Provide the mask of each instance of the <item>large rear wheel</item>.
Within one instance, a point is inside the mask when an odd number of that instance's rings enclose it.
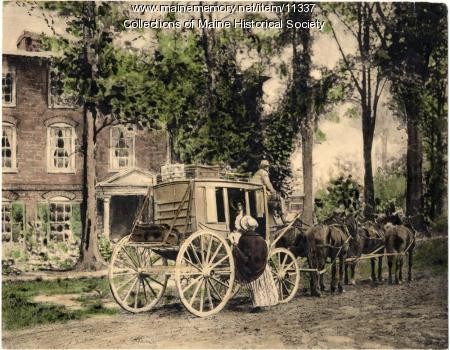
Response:
[[[138,243],[134,243],[130,242],[130,236],[126,236],[119,241],[114,249],[109,267],[108,275],[110,287],[114,298],[119,305],[124,309],[133,313],[138,313],[148,311],[156,305],[163,295],[167,285],[167,281],[169,277],[166,259],[157,254],[150,248]]]
[[[232,251],[226,240],[216,233],[207,231],[198,231],[190,236],[182,245],[178,254],[176,262],[175,277],[178,290],[181,301],[186,308],[195,315],[201,317],[209,316],[222,310],[232,295],[235,277],[234,262]]]

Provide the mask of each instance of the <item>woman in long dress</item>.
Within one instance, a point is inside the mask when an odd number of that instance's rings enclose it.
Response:
[[[258,226],[257,221],[250,216],[243,216],[240,220],[240,227],[242,235],[234,246],[233,252],[236,263],[236,277],[238,281],[249,290],[253,305],[254,311],[260,311],[262,307],[272,306],[278,304],[278,294],[276,286],[268,264],[268,247],[266,242],[261,235],[254,231]]]

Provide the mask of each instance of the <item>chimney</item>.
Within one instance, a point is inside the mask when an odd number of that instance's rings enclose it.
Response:
[[[17,41],[17,47],[19,50],[32,51],[36,52],[37,51],[41,51],[41,47],[40,36],[39,34],[28,31],[24,31],[19,37]]]

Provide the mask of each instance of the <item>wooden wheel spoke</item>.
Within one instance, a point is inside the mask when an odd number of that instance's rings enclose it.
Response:
[[[189,285],[185,287],[182,291],[184,293],[188,290],[197,282],[204,276],[202,275],[200,275],[200,276],[196,278],[188,284]]]
[[[163,287],[164,287],[164,284],[159,281],[153,277],[149,275],[145,276],[147,277],[153,281],[154,282],[158,284]]]
[[[142,287],[145,300],[146,304],[148,304],[148,300],[145,287],[144,279],[141,279]]]
[[[205,260],[209,265],[210,261],[209,261],[212,245],[213,240],[211,236],[209,240],[206,256],[206,260]]]
[[[210,279],[206,280],[205,284],[205,288],[207,292],[207,295],[210,306],[210,310],[213,310],[214,309],[214,305],[212,299],[210,288],[208,286],[209,280]]]
[[[124,299],[123,299],[125,303],[128,299],[128,297],[129,297],[137,282],[139,278],[136,278],[133,284],[129,290],[128,291]]]
[[[141,280],[139,277],[139,283],[137,283],[137,292],[135,293],[134,308],[137,308],[138,300],[139,291],[140,289]]]
[[[292,286],[296,286],[295,285],[291,280],[287,279],[285,279],[285,283],[286,282],[292,285]]]
[[[196,297],[200,288],[203,283],[203,280],[201,281],[197,284],[197,286],[194,291],[193,296],[192,294],[191,298],[189,302],[189,305],[192,306],[194,301],[195,301],[195,297]]]
[[[231,270],[214,270],[214,273],[218,275],[227,275],[231,274]]]
[[[293,266],[295,266],[295,261],[291,262],[284,270],[283,268],[283,273],[285,273]]]
[[[204,262],[201,260],[200,259],[196,251],[196,250],[195,246],[191,243],[190,242],[190,247],[192,250],[196,259],[198,260],[196,261],[200,264]]]
[[[120,290],[127,285],[134,279],[137,277],[134,274],[132,277],[127,280],[116,289],[118,291]]]
[[[129,268],[133,270],[134,271],[136,271],[136,266],[133,266],[123,260],[116,260],[115,263],[123,264],[121,265]]]
[[[196,269],[201,272],[201,268],[196,265],[191,261],[187,259],[183,258],[185,259],[183,260],[187,262]]]
[[[122,251],[125,252],[125,253],[128,257],[131,262],[132,263],[137,267],[140,265],[134,260],[126,249],[125,248],[127,247],[123,246],[125,247],[122,247]]]
[[[208,264],[211,264],[212,263],[219,252],[223,245],[222,242],[218,242],[220,243],[217,248],[210,260],[209,262],[208,260]]]
[[[213,264],[210,268],[213,269],[217,266],[221,264],[224,261],[229,258],[226,254],[223,258],[222,258],[217,262]]]
[[[284,258],[281,264],[283,266],[284,266],[286,261],[288,257],[288,255],[286,254],[284,254]]]
[[[229,284],[227,284],[224,282],[218,279],[213,276],[210,276],[211,280],[212,279],[223,286],[227,288],[229,288]]]
[[[116,273],[115,272],[114,277],[123,276],[134,274],[136,274],[136,271],[124,271],[120,272]]]
[[[144,277],[143,279],[148,286],[150,290],[154,296],[155,297],[157,297],[157,293],[155,291],[151,286],[148,280]]]
[[[222,297],[219,292],[218,292],[216,288],[211,281],[211,280],[208,279],[208,282],[219,299],[222,301]]]
[[[201,261],[203,264],[206,261],[205,258],[204,245],[203,236],[200,236],[200,252],[202,260]]]
[[[204,278],[203,281],[201,282],[200,299],[200,312],[204,311],[203,310],[204,299],[205,289],[203,286],[204,284],[206,288],[206,282]]]

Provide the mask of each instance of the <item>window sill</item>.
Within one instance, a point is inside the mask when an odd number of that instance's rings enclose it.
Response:
[[[71,170],[63,170],[65,171],[57,170],[51,170],[47,169],[47,173],[52,174],[76,174],[76,170],[75,169]]]
[[[3,103],[2,106],[4,108],[12,108],[16,107],[16,106],[15,102],[14,104],[7,104]]]
[[[16,168],[2,168],[2,172],[3,174],[14,173],[18,173],[18,169]]]

